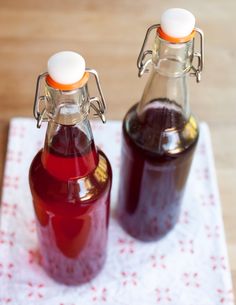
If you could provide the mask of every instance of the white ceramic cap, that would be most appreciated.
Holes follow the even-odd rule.
[[[49,58],[48,63],[48,72],[51,78],[56,82],[65,85],[73,84],[81,80],[85,72],[85,61],[83,57],[79,54],[75,52],[71,51],[64,51],[56,53]]]
[[[172,8],[167,10],[162,14],[161,19],[161,28],[163,32],[169,36],[176,38],[180,38],[188,36],[193,31],[195,24],[195,18],[193,14],[187,10],[179,8]]]

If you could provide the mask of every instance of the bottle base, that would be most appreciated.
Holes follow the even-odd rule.
[[[83,267],[79,268],[79,267],[68,266],[67,264],[58,265],[54,262],[53,266],[51,265],[42,263],[42,267],[49,277],[59,284],[61,284],[69,286],[77,286],[85,284],[91,281],[99,275],[99,274],[102,270],[104,266],[106,260],[104,257],[103,261],[100,261],[99,266],[92,266],[88,264],[83,264]]]
[[[158,226],[158,224],[150,222],[148,225],[144,226],[144,224],[140,222],[140,223],[134,220],[136,219],[128,219],[123,215],[119,215],[118,213],[117,218],[120,225],[127,234],[136,239],[143,242],[156,242],[167,236],[174,228],[178,222],[180,216],[176,217],[175,221],[167,224],[165,228]]]

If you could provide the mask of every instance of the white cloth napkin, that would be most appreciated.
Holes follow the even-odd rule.
[[[187,190],[182,207],[182,213],[178,224],[164,239],[158,242],[147,243],[139,242],[128,235],[121,229],[111,211],[107,261],[101,273],[92,281],[84,285],[76,287],[68,287],[57,283],[50,279],[39,264],[37,253],[37,241],[32,203],[28,182],[28,171],[32,158],[42,146],[46,128],[37,129],[35,120],[30,119],[16,118],[11,121],[4,179],[1,212],[0,239],[0,304],[27,305],[85,305],[89,304],[130,305],[158,304],[163,305],[228,305],[233,304],[233,293],[225,241],[219,197],[216,180],[209,130],[205,123],[201,123],[200,128],[201,134],[188,182]],[[119,175],[121,123],[117,121],[110,121],[105,125],[97,121],[92,124],[96,143],[105,151],[109,158],[113,167],[112,211],[116,204]]]

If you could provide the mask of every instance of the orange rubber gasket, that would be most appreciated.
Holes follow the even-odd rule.
[[[187,36],[179,38],[173,37],[168,35],[162,31],[161,27],[160,26],[157,30],[157,32],[160,38],[162,38],[164,40],[168,41],[172,43],[184,43],[193,39],[195,35],[196,31],[194,30]]]
[[[87,72],[85,72],[82,78],[82,79],[75,83],[71,84],[63,84],[56,82],[51,78],[49,74],[46,77],[46,82],[49,86],[54,88],[57,89],[67,91],[77,89],[83,87],[87,82],[89,78],[89,73]]]

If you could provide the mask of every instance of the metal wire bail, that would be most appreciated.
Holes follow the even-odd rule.
[[[191,69],[194,71],[191,73],[190,72],[190,76],[194,76],[196,77],[196,81],[198,84],[201,80],[201,72],[203,71],[204,63],[204,34],[202,30],[198,28],[193,29],[199,34],[200,40],[200,53],[198,52],[194,52],[193,56],[196,58],[197,58],[197,68],[192,65]],[[195,43],[195,37],[194,39],[194,45]]]
[[[148,38],[151,32],[155,29],[159,28],[160,26],[160,24],[155,24],[151,26],[150,26],[147,31],[141,48],[137,61],[138,72],[138,76],[140,77],[145,73],[149,71],[147,68],[147,67],[152,60],[152,58],[150,58],[146,60],[145,59],[147,55],[152,55],[153,51],[151,50],[144,50],[146,46]]]
[[[41,74],[40,74],[37,79],[35,96],[34,101],[33,113],[35,118],[37,121],[37,128],[40,128],[43,121],[47,121],[48,120],[45,116],[46,112],[45,104],[46,98],[46,96],[42,95],[43,96],[39,96],[41,87],[40,89],[41,82],[48,74],[49,73],[45,72]],[[43,104],[43,110],[40,111],[40,104]]]
[[[101,88],[100,82],[97,71],[93,69],[88,68],[87,67],[85,71],[93,75],[95,79],[98,90],[100,96],[98,97],[90,97],[90,104],[94,111],[96,116],[99,116],[103,123],[107,122],[106,121],[105,115],[106,107],[105,99]]]

